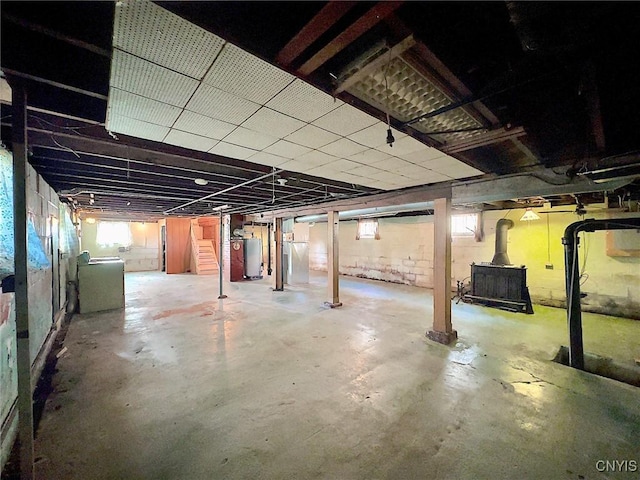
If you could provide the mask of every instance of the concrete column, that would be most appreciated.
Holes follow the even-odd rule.
[[[327,257],[328,285],[328,300],[324,303],[332,308],[343,306],[339,299],[339,212],[335,211],[328,211],[328,228]]]
[[[27,103],[26,92],[21,84],[12,82],[12,102],[13,184],[14,242],[15,254],[14,261],[15,283],[15,308],[17,347],[18,404],[19,424],[18,434],[20,443],[20,479],[25,480],[34,478],[33,460],[34,456],[32,388],[29,329],[27,246],[27,201],[26,194],[27,162],[27,131],[26,127]]]
[[[436,199],[434,203],[435,209],[434,256],[434,278],[433,301],[434,306],[433,329],[427,332],[427,337],[442,344],[448,344],[457,338],[457,332],[452,328],[451,317],[451,197]]]
[[[284,291],[284,281],[283,248],[283,218],[276,218],[275,223],[275,291]]]

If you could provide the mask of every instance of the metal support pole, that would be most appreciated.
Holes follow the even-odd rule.
[[[274,291],[283,291],[284,289],[283,252],[283,219],[280,217],[275,219],[275,283]]]
[[[588,219],[573,223],[566,227],[562,240],[565,256],[565,276],[567,311],[567,318],[569,333],[569,366],[584,370],[584,353],[581,310],[580,279],[578,256],[579,231],[592,232],[602,230],[640,229],[640,216],[632,218],[608,219],[604,220]]]
[[[269,223],[267,224],[268,250],[268,261],[267,272],[270,277],[272,273],[272,261],[271,240],[271,224]]]
[[[574,368],[584,370],[584,359],[583,338],[581,318],[580,286],[579,281],[580,277],[578,261],[578,251],[579,239],[577,230],[567,228],[565,235],[562,240],[564,245],[565,257],[565,277],[567,309],[567,319],[569,331],[569,365]]]
[[[328,280],[327,293],[328,299],[324,304],[332,308],[343,306],[339,299],[339,211],[329,211],[327,219],[328,221],[327,227],[328,231],[327,248],[327,266]]]
[[[219,230],[219,294],[218,299],[223,299],[228,297],[223,294],[223,277],[224,279],[223,270],[223,256],[224,238],[224,234],[223,217],[222,210],[220,210],[219,215],[219,223],[220,221]]]
[[[27,248],[27,201],[26,194],[27,162],[27,96],[24,87],[18,82],[12,82],[12,97],[13,183],[14,244],[15,254],[14,261],[15,283],[15,310],[17,343],[18,397],[20,456],[20,480],[31,480],[34,476],[34,463],[33,411],[29,327]]]

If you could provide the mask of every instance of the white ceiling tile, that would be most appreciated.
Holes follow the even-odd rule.
[[[353,169],[361,165],[355,162],[345,159],[339,159],[328,164],[327,163],[327,167],[338,172],[345,172]]]
[[[312,125],[306,125],[306,126],[284,138],[287,140],[310,148],[317,149],[340,138],[340,136]]]
[[[223,139],[225,142],[257,150],[261,150],[276,142],[278,139],[274,137],[242,127],[238,127]]]
[[[422,143],[410,136],[407,135],[401,138],[397,138],[393,145],[390,149],[393,150],[393,155],[398,156],[404,155],[425,149],[426,145]],[[385,145],[377,147],[380,151],[386,151],[389,147]]]
[[[126,1],[115,2],[115,11],[113,41],[113,46],[163,66],[200,80],[218,54],[224,43],[221,38],[172,13],[149,1],[144,0]]]
[[[305,126],[304,122],[265,107],[262,107],[241,125],[247,128],[273,136],[283,138]]]
[[[378,120],[348,104],[345,104],[326,114],[313,122],[314,125],[343,136],[347,136],[372,125],[378,122]]]
[[[140,138],[156,141],[162,141],[169,131],[169,127],[161,126],[138,120],[121,116],[108,111],[105,128],[110,131],[124,134]]]
[[[172,129],[168,134],[164,140],[164,143],[175,145],[194,150],[202,151],[206,152],[218,143],[218,140],[213,139],[177,130]]]
[[[387,130],[388,128],[386,124],[378,121],[377,123],[368,127],[351,134],[347,137],[359,143],[367,146],[371,148],[382,147],[386,146]],[[392,127],[392,133],[396,141],[406,136],[406,134],[397,130]]]
[[[438,170],[442,168],[448,168],[451,166],[457,166],[463,163],[454,158],[447,155],[443,155],[441,156],[421,163],[423,167],[433,170]]]
[[[428,170],[421,166],[400,160],[404,164],[400,164],[396,166],[395,171],[401,174],[409,177],[413,177],[418,176],[422,174]]]
[[[109,93],[108,110],[115,115],[127,117],[167,127],[171,127],[181,112],[180,108],[117,89],[111,88]]]
[[[358,153],[363,151],[368,148],[361,145],[346,138],[342,138],[318,149],[322,151],[338,157],[347,157]]]
[[[445,154],[434,148],[429,147],[425,146],[424,148],[414,152],[398,155],[399,157],[412,163],[422,165],[426,162],[444,156]]]
[[[203,82],[257,103],[264,104],[294,80],[294,76],[231,44],[227,43],[209,71],[204,78]]]
[[[298,158],[308,152],[312,149],[284,140],[280,140],[275,143],[264,149],[265,152],[284,157],[292,159]]]
[[[399,170],[404,169],[411,167],[417,167],[409,162],[408,162],[397,157],[391,157],[383,164],[377,164],[376,167],[378,168],[382,168],[385,170],[397,173],[399,173]],[[417,168],[422,168],[421,166]]]
[[[360,176],[350,174],[346,172],[335,172],[335,179],[343,182],[350,183],[358,185],[363,185],[362,181],[372,181],[369,179],[365,179]]]
[[[395,190],[399,188],[402,188],[397,185],[391,183],[385,182],[380,181],[375,184],[374,187],[379,189],[388,191]]]
[[[338,158],[316,150],[313,150],[299,157],[298,160],[300,162],[308,168],[316,167],[330,163]]]
[[[256,153],[256,150],[251,149],[221,141],[214,146],[209,152],[215,154],[232,158],[240,159],[245,160],[251,156]]]
[[[348,159],[357,162],[361,164],[369,165],[373,165],[386,160],[392,156],[376,149],[368,149],[366,151],[349,156]]]
[[[181,74],[119,50],[115,49],[113,53],[110,82],[110,86],[176,106],[183,107],[198,87],[198,81]]]
[[[388,171],[380,171],[364,175],[368,178],[387,182],[392,183],[404,182],[404,177],[397,173]]]
[[[262,151],[256,153],[247,159],[248,161],[264,165],[273,166],[278,166],[282,164],[286,163],[291,160],[277,155],[275,155]]]
[[[421,183],[420,184],[436,183],[450,180],[449,177],[440,173],[432,171],[428,171],[420,176],[419,179]]]
[[[349,135],[348,138],[363,145],[374,148],[385,143],[386,135],[387,125],[378,121],[377,123]]]
[[[279,93],[266,104],[266,106],[280,112],[306,122],[311,122],[325,114],[339,107],[345,103],[340,100],[335,99],[331,96],[297,78],[296,80]]]
[[[185,110],[180,115],[174,125],[174,128],[184,131],[214,139],[220,140],[233,131],[236,127],[235,125],[215,119],[193,112]]]
[[[482,175],[482,172],[461,162],[456,162],[458,163],[433,169],[434,171],[450,177],[455,179],[460,178],[464,178],[473,176]]]
[[[347,170],[347,173],[360,176],[367,177],[370,175],[373,175],[380,172],[381,170],[373,167],[364,165],[361,165],[357,167],[352,169]]]
[[[260,105],[227,92],[205,84],[201,84],[196,91],[188,103],[185,109],[236,125],[239,125],[257,111],[260,107]]]
[[[292,171],[301,172],[304,170],[305,166],[303,163],[297,160],[289,160],[279,165],[279,168]]]
[[[323,165],[323,166],[312,167],[307,169],[304,173],[315,176],[330,179],[334,179],[335,171],[332,170]]]

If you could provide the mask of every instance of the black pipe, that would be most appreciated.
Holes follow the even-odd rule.
[[[271,264],[272,266],[271,253],[271,224],[267,224],[268,240],[268,263],[267,272],[269,276],[272,274],[272,269]]]
[[[569,332],[569,366],[584,370],[584,357],[580,297],[579,270],[577,248],[579,242],[578,233],[582,231],[590,233],[599,230],[640,229],[640,217],[627,218],[600,220],[591,219],[575,222],[566,227],[562,240],[565,256],[565,278],[567,305],[567,317]]]
[[[509,265],[511,264],[507,254],[508,229],[510,229],[514,226],[514,222],[511,219],[499,219],[496,225],[495,252],[491,264],[496,265]]]

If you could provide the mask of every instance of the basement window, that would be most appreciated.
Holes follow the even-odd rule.
[[[365,239],[374,239],[378,240],[380,239],[377,219],[359,219],[357,231],[356,240]]]
[[[472,214],[468,214],[452,215],[451,220],[451,232],[452,236],[466,236],[470,237],[475,236],[478,228],[478,216],[477,212]]]
[[[127,247],[131,245],[132,241],[130,226],[128,222],[98,222],[97,228],[96,243],[102,247],[119,246]]]

